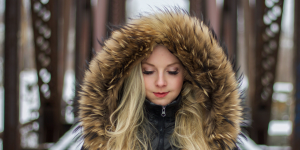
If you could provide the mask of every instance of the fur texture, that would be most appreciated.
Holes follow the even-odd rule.
[[[182,63],[189,75],[187,80],[193,84],[196,91],[197,103],[200,103],[205,109],[203,125],[205,137],[204,137],[211,149],[231,149],[236,147],[237,136],[240,132],[241,108],[240,104],[239,93],[237,88],[238,84],[232,66],[223,49],[219,44],[213,32],[203,22],[183,11],[178,9],[172,10],[164,10],[153,15],[143,16],[127,24],[112,32],[112,36],[104,42],[103,49],[93,58],[85,75],[83,83],[79,92],[79,117],[82,129],[82,137],[84,140],[84,147],[90,149],[101,149],[108,139],[105,133],[105,128],[109,123],[109,115],[116,109],[118,102],[118,93],[122,86],[124,80],[133,66],[139,63],[146,57],[150,55],[154,45],[159,44],[165,45]]]

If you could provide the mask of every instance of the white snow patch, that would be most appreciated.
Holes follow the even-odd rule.
[[[20,102],[20,123],[23,124],[30,121],[38,118],[39,116],[38,110],[40,106],[39,91],[39,89],[37,83],[37,74],[36,70],[29,70],[25,71],[22,71],[20,74],[20,99],[19,104]]]
[[[157,10],[157,8],[162,9],[163,11],[164,7],[170,8],[168,7],[171,7],[178,6],[183,9],[189,11],[189,7],[190,3],[188,0],[153,0],[149,1],[133,0],[127,0],[126,3],[126,10],[127,18],[133,18],[137,16],[141,13],[156,12],[152,10]]]
[[[292,130],[292,122],[288,120],[274,120],[270,121],[268,129],[268,134],[272,136],[289,136],[291,134]]]
[[[63,92],[63,99],[68,105],[65,110],[65,119],[67,123],[73,123],[75,118],[73,113],[72,112],[73,108],[72,103],[73,105],[73,101],[72,101],[75,95],[75,75],[73,70],[67,70],[65,73],[64,79]]]

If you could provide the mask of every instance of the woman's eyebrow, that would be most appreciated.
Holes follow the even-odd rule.
[[[173,63],[166,66],[168,67],[176,64],[180,64],[180,62],[175,62]]]
[[[147,62],[142,62],[142,64],[145,64],[155,67],[154,65]]]
[[[176,64],[180,64],[180,62],[176,62],[172,63],[166,66],[168,67]],[[154,67],[156,66],[147,62],[142,62],[142,64],[146,64]]]

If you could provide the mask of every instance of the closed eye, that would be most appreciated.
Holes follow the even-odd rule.
[[[144,74],[148,75],[153,74],[154,71],[143,71],[143,75]]]
[[[169,74],[173,75],[177,75],[178,73],[178,71],[168,71]]]

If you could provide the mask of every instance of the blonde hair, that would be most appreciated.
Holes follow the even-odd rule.
[[[120,103],[118,107],[112,114],[110,117],[110,119],[112,126],[106,129],[107,134],[110,138],[106,145],[106,149],[112,149],[114,150],[125,149],[129,150],[134,149],[151,149],[151,142],[147,132],[146,133],[146,128],[149,123],[145,116],[143,107],[145,98],[146,96],[145,91],[145,87],[141,68],[141,64],[137,64],[132,70],[128,78],[124,82],[123,95]],[[184,83],[182,93],[182,106],[178,111],[176,115],[175,128],[170,141],[173,145],[183,149],[194,150],[201,148],[201,149],[206,150],[208,149],[203,133],[202,125],[201,108],[200,104],[195,102],[195,97],[194,97],[192,88],[190,83]]]
[[[209,148],[204,137],[202,123],[203,110],[202,109],[203,107],[199,104],[201,103],[196,102],[194,91],[191,84],[187,82],[183,85],[183,89],[181,93],[182,95],[182,104],[176,115],[174,132],[171,139],[171,143],[177,147],[180,148],[190,150],[209,150]]]
[[[106,130],[107,134],[110,138],[106,146],[106,149],[111,149],[115,150],[124,149],[147,149],[147,145],[144,139],[147,139],[147,137],[141,138],[138,132],[142,129],[142,134],[146,136],[146,132],[142,128],[140,128],[142,124],[145,120],[143,108],[144,101],[146,96],[144,82],[141,67],[141,64],[135,66],[130,73],[129,77],[126,80],[125,78],[122,97],[118,108],[114,111],[110,117],[111,125],[113,126]]]

